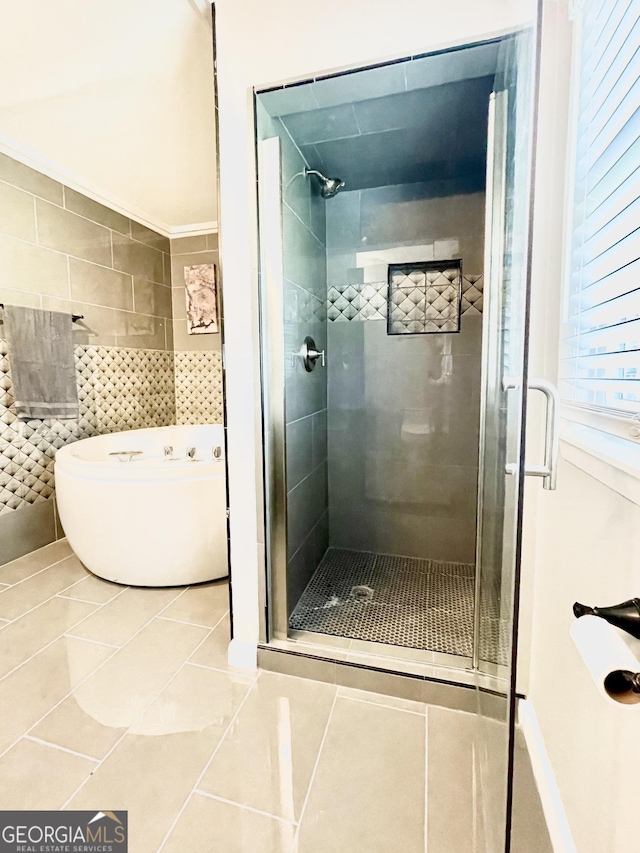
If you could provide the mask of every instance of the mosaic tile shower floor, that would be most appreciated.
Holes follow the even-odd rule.
[[[291,629],[308,631],[470,657],[472,653],[474,592],[474,565],[452,563],[330,548],[327,552],[291,615],[289,625]]]

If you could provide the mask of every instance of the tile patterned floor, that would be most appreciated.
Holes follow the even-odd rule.
[[[128,809],[131,853],[185,853],[195,849],[219,853],[425,853],[463,853],[484,850],[481,801],[477,796],[481,769],[474,764],[476,719],[473,715],[268,672],[248,673],[229,669],[226,660],[229,626],[227,585],[224,581],[186,589],[143,590],[119,587],[91,576],[63,540],[0,568],[0,789],[2,809]],[[548,853],[549,848],[528,837],[517,853]]]
[[[472,653],[474,593],[474,569],[472,565],[385,555],[329,548],[290,617],[289,628],[469,657]],[[358,589],[365,595],[369,592],[370,598],[358,598]]]

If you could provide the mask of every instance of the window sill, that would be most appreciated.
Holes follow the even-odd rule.
[[[564,459],[634,503],[640,506],[640,444],[632,440],[613,435],[584,423],[584,418],[580,418],[581,423],[569,416],[573,414],[572,407],[564,406],[562,411],[561,432],[561,452]]]

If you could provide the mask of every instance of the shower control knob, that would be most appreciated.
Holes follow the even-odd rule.
[[[325,366],[325,351],[323,350],[319,351],[313,338],[309,336],[306,336],[300,350],[300,354],[303,360],[304,367],[307,372],[311,372],[315,368],[317,360],[320,359],[323,367]]]

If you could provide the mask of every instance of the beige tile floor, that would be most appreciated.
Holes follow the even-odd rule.
[[[184,853],[200,850],[216,853],[473,853],[485,850],[476,749],[477,723],[474,715],[269,672],[250,673],[230,670],[225,659],[229,634],[228,591],[226,581],[184,589],[141,590],[113,585],[89,574],[63,540],[0,568],[0,809],[128,809],[131,853]],[[542,821],[530,780],[524,780],[518,794],[521,834],[516,853],[548,853],[548,840],[539,832]]]

